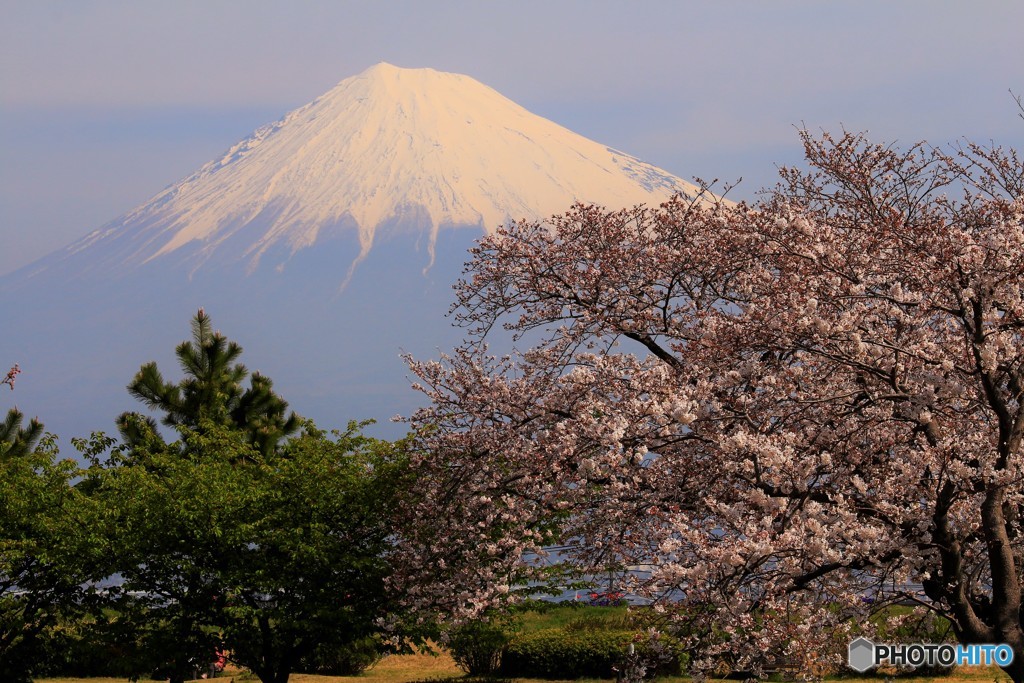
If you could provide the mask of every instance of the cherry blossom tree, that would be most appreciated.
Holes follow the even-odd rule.
[[[870,611],[898,602],[911,602],[948,618],[961,642],[1009,643],[1017,656],[1007,672],[1024,681],[1024,634],[1021,617],[1024,400],[1024,169],[1015,151],[965,144],[945,150],[872,144],[861,135],[802,135],[809,170],[782,168],[780,184],[752,205],[721,202],[709,194],[616,213],[581,205],[548,223],[520,222],[480,241],[458,286],[454,318],[468,329],[465,345],[438,361],[409,361],[432,405],[412,417],[420,429],[419,500],[409,514],[432,523],[405,545],[420,580],[442,572],[459,587],[453,603],[468,612],[484,608],[533,571],[547,548],[559,545],[560,566],[582,572],[633,567],[631,588],[671,607],[678,631],[692,640],[698,669],[727,654],[732,666],[756,670],[776,655],[816,667],[831,633],[863,623]],[[501,328],[512,331],[520,351],[492,356],[487,343]],[[440,597],[422,592],[423,605]]]

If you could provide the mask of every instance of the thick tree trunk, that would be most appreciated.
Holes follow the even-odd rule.
[[[298,660],[295,642],[289,639],[287,646],[278,639],[284,636],[279,633],[275,633],[269,618],[261,615],[258,619],[261,638],[260,666],[252,670],[260,679],[262,683],[288,683],[293,667]]]
[[[1005,669],[1016,683],[1024,683],[1024,631],[1021,624],[1021,585],[1004,513],[1004,490],[1000,487],[990,491],[982,506],[982,519],[986,534],[993,585],[992,597],[995,628],[1000,640],[1014,650],[1014,662]]]
[[[283,667],[279,669],[267,668],[262,668],[254,671],[262,683],[288,683],[290,676],[290,667]]]
[[[1020,650],[1015,649],[1014,654],[1014,661],[1009,667],[1003,667],[1003,669],[1011,678],[1016,683],[1024,683],[1024,653]]]

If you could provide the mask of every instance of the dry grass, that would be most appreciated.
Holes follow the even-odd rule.
[[[450,656],[443,652],[436,655],[418,654],[386,657],[371,669],[357,677],[341,677],[304,674],[292,674],[288,683],[406,683],[417,680],[447,678],[463,675]],[[37,679],[36,683],[125,683],[127,679],[123,678],[47,678]],[[228,683],[233,680],[237,683],[244,681],[259,681],[250,675],[229,672],[212,680],[217,683]]]
[[[289,683],[406,683],[413,681],[426,679],[447,678],[464,675],[445,651],[435,655],[425,654],[417,654],[386,657],[372,668],[357,677],[339,677],[302,674],[292,674]]]

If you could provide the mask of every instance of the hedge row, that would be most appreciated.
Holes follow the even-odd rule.
[[[514,636],[501,653],[499,672],[504,676],[532,678],[569,679],[584,677],[601,678],[615,678],[617,667],[623,664],[629,644],[635,640],[635,631],[617,630],[573,631],[561,629],[544,629]],[[686,665],[686,657],[678,646],[667,640],[662,640],[664,652],[653,653],[650,644],[642,641],[635,643],[637,654],[661,675],[679,674]]]

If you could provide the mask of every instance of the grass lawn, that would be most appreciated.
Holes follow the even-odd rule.
[[[291,674],[290,683],[406,683],[427,678],[446,678],[464,675],[448,654],[442,653],[435,656],[425,654],[392,656],[386,657],[370,670],[357,677],[340,677],[303,674]],[[36,683],[126,683],[126,678],[53,678],[37,679]],[[229,683],[233,678],[236,682],[247,681],[259,681],[253,676],[242,676],[228,673],[212,680],[222,683]]]
[[[356,677],[341,677],[304,674],[291,674],[290,683],[408,683],[415,681],[460,677],[465,676],[446,652],[440,652],[435,655],[424,654],[387,656],[371,669]],[[557,606],[526,612],[520,615],[519,628],[525,632],[554,628],[585,629],[615,628],[628,616],[625,608],[581,608],[577,606]],[[885,676],[837,678],[836,683],[996,683],[1010,680],[1006,674],[996,667],[970,667],[961,669],[946,677],[909,677],[889,678]],[[126,678],[39,678],[36,683],[126,683]],[[253,676],[235,672],[226,674],[213,680],[222,683],[259,681]],[[658,679],[659,683],[689,683],[689,678],[667,677]],[[530,679],[515,679],[516,683],[560,683],[548,680]],[[600,679],[579,679],[574,683],[609,683]],[[722,683],[739,683],[736,679]]]
[[[418,680],[457,677],[464,675],[446,653],[435,656],[427,655],[408,655],[387,657],[370,670],[357,677],[340,677],[294,674],[290,677],[290,683],[407,683]],[[894,680],[900,683],[992,683],[996,681],[1009,681],[1009,677],[997,668],[974,667],[959,670],[952,675],[940,678],[922,677],[901,677],[897,679],[887,679],[881,676],[872,678],[849,678],[835,679],[843,683],[883,683],[887,680]],[[38,679],[36,683],[126,683],[126,678],[49,678]],[[213,680],[223,683],[259,680],[252,677],[236,675],[223,676]],[[680,678],[658,679],[664,683],[683,683],[690,679]],[[516,679],[518,683],[555,683],[536,679]],[[574,683],[597,683],[597,679],[580,679]]]

